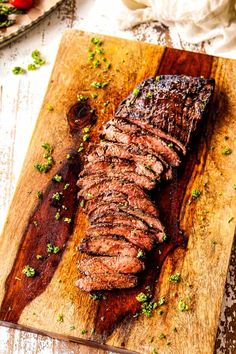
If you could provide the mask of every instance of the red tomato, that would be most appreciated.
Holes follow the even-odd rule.
[[[16,7],[16,8],[26,10],[32,7],[33,3],[33,0],[10,0],[10,4]]]

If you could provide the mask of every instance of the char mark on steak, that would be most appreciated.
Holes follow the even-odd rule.
[[[144,263],[139,258],[140,253],[151,251],[156,243],[164,241],[165,230],[159,218],[158,208],[149,198],[147,191],[153,189],[157,182],[173,179],[173,168],[178,167],[189,146],[191,138],[196,133],[205,114],[214,89],[214,80],[173,75],[162,75],[157,78],[150,78],[139,85],[137,90],[121,102],[114,117],[104,125],[101,133],[102,141],[94,146],[90,144],[86,162],[78,181],[79,192],[77,197],[86,199],[85,211],[88,216],[89,226],[80,246],[80,251],[92,257],[81,260],[78,267],[83,276],[77,282],[77,286],[84,291],[107,290],[129,288],[135,287],[138,282],[137,273],[144,271]]]
[[[192,136],[196,131],[203,116],[206,111],[214,89],[214,80],[210,80],[202,78],[177,75],[160,75],[158,79],[152,78],[146,80],[138,86],[140,93],[137,97],[132,93],[124,100],[122,101],[117,110],[116,117],[133,120],[132,119],[146,122],[152,126],[172,136],[186,147]]]

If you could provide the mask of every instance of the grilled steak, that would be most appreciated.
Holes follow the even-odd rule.
[[[83,277],[76,281],[76,286],[77,286],[81,289],[87,292],[103,290],[111,290],[115,288],[119,289],[128,288],[132,288],[136,286],[138,282],[138,278],[135,276],[127,274],[113,273],[98,273],[100,274],[95,274],[88,276]]]
[[[88,156],[88,161],[93,161],[98,157],[96,156],[118,157],[121,159],[126,159],[133,161],[137,164],[143,166],[147,169],[152,171],[154,175],[153,179],[154,178],[160,179],[160,176],[163,171],[163,167],[161,163],[158,158],[151,154],[147,153],[137,145],[133,144],[124,144],[104,141],[100,143],[100,144],[95,151]],[[151,174],[146,174],[149,175]]]
[[[165,235],[165,230],[160,220],[157,206],[153,204],[146,191],[153,189],[157,182],[173,179],[173,169],[180,165],[181,159],[189,147],[189,142],[198,129],[206,110],[214,89],[214,81],[184,76],[163,75],[157,78],[151,78],[140,84],[134,92],[121,102],[114,117],[104,125],[101,134],[102,141],[94,146],[91,143],[86,163],[78,181],[79,190],[78,197],[86,199],[85,209],[90,224],[80,246],[81,252],[93,256],[82,260],[79,264],[79,270],[84,276],[77,281],[77,286],[85,291],[102,290],[110,290],[116,288],[129,288],[137,285],[138,278],[133,275],[144,270],[144,263],[138,258],[140,250],[151,251],[155,242],[162,242]]]
[[[124,256],[137,257],[138,255],[139,249],[135,246],[125,240],[125,238],[119,237],[115,235],[100,235],[96,236],[84,238],[81,242],[80,249],[81,252],[96,256],[100,255],[107,256]]]
[[[124,237],[126,240],[135,245],[140,249],[150,251],[153,247],[155,240],[156,236],[154,232],[149,231],[145,231],[140,229],[136,229],[131,226],[120,224],[110,223],[112,224],[106,223],[101,224],[97,224],[88,228],[86,235],[90,237],[102,235],[110,235],[108,234]]]
[[[196,131],[212,95],[214,87],[214,81],[201,78],[196,78],[184,76],[172,75],[161,75],[158,79],[152,78],[146,80],[138,86],[139,95],[130,94],[120,105],[116,113],[116,117],[123,118],[136,119],[142,122],[146,122],[151,125],[170,135],[180,142],[186,147],[189,142],[191,137]]]
[[[95,257],[83,259],[79,264],[78,267],[81,273],[87,275],[96,274],[103,273],[101,274],[108,273],[118,273],[131,274],[141,272],[144,268],[144,263],[137,258],[133,257],[125,256],[109,257],[101,256],[99,257]]]

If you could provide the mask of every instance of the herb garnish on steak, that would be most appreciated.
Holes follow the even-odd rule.
[[[77,286],[85,291],[106,290],[117,288],[130,288],[137,285],[138,277],[134,275],[144,270],[144,261],[139,259],[139,255],[151,250],[156,242],[162,242],[165,237],[165,229],[159,218],[158,207],[149,198],[147,191],[153,189],[159,181],[172,179],[172,169],[179,166],[182,158],[186,153],[190,140],[198,128],[206,111],[214,89],[214,81],[196,77],[169,75],[162,75],[157,79],[151,78],[143,82],[120,104],[114,117],[103,126],[102,141],[90,149],[85,166],[79,177],[78,184],[80,188],[78,197],[86,201],[85,208],[90,224],[80,246],[80,250],[91,257],[82,259],[78,267],[83,276],[77,282]]]

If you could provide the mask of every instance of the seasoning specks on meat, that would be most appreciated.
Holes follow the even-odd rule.
[[[151,251],[156,242],[162,242],[165,236],[165,229],[159,218],[158,206],[151,201],[147,193],[163,180],[172,180],[173,168],[180,166],[181,158],[185,155],[191,139],[198,129],[206,111],[214,89],[214,81],[196,77],[172,75],[161,75],[158,80],[151,78],[143,82],[124,100],[120,104],[114,117],[104,124],[100,144],[90,145],[86,163],[78,181],[79,192],[78,197],[86,201],[84,209],[88,216],[89,224],[85,238],[81,241],[80,250],[91,257],[81,260],[78,266],[82,276],[75,285],[85,291],[107,290],[129,288],[135,287],[138,282],[138,273],[145,269],[144,261],[137,256],[141,253]]]

